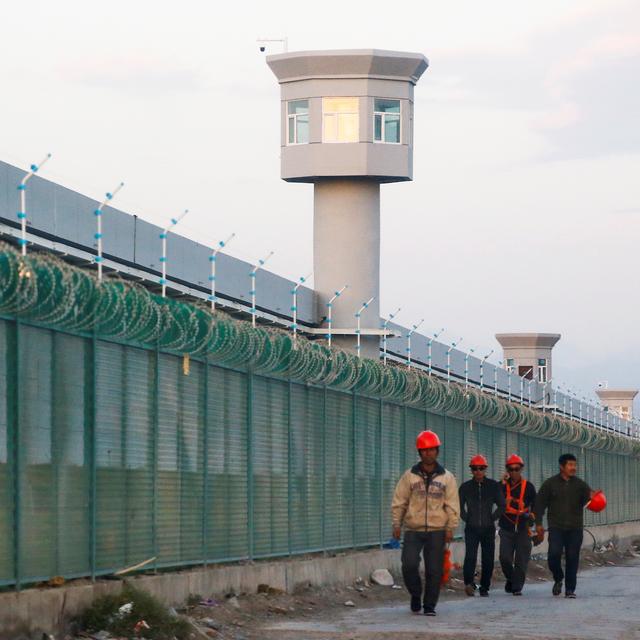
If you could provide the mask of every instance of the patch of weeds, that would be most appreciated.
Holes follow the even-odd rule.
[[[191,607],[196,606],[203,600],[202,596],[198,594],[190,594],[187,599],[186,605]]]
[[[135,638],[142,637],[152,640],[171,640],[175,637],[179,640],[187,640],[192,630],[188,621],[183,618],[174,615],[156,598],[150,594],[126,584],[120,594],[103,596],[96,599],[89,608],[85,610],[77,620],[80,628],[88,632],[96,632],[105,630],[117,637]],[[141,628],[137,633],[135,627],[140,621],[144,621],[150,628]],[[119,611],[122,606],[131,603],[130,611],[126,608],[124,612]]]

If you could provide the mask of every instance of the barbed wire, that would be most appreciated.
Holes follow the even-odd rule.
[[[71,331],[94,332],[99,337],[110,338],[208,359],[226,366],[245,367],[255,372],[283,377],[301,382],[349,391],[514,431],[578,446],[640,457],[640,442],[620,434],[599,430],[559,416],[512,403],[495,395],[454,383],[449,384],[418,369],[408,369],[396,364],[362,358],[338,348],[299,337],[294,349],[293,334],[274,328],[252,327],[250,322],[234,319],[219,310],[213,311],[203,304],[181,301],[156,295],[141,285],[112,274],[100,281],[90,271],[71,265],[48,253],[36,251],[22,257],[11,245],[0,243],[0,313]]]

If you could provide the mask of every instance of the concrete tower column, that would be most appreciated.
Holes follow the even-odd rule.
[[[349,287],[333,305],[332,322],[334,329],[355,328],[356,322],[354,315],[363,303],[374,297],[373,303],[362,313],[362,327],[377,327],[379,318],[380,226],[380,183],[363,178],[323,178],[314,184],[314,283],[318,296],[318,317],[325,317],[327,310],[326,304],[337,289],[347,283]],[[378,358],[379,336],[362,336],[361,353],[363,357]],[[334,343],[349,349],[353,344],[353,336],[334,336]]]

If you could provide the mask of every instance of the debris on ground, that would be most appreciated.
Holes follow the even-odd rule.
[[[390,572],[386,569],[378,569],[373,571],[370,577],[371,582],[378,585],[383,586],[393,586],[395,582],[393,577]]]
[[[111,638],[145,638],[149,640],[190,640],[191,626],[187,620],[171,615],[167,607],[152,595],[127,584],[119,594],[111,594],[97,598],[75,621],[78,628],[87,635],[95,640],[107,640]]]
[[[225,595],[197,594],[191,595],[182,606],[166,607],[158,603],[169,622],[179,620],[187,622],[187,635],[157,635],[163,630],[149,613],[136,608],[136,598],[121,597],[112,610],[115,614],[122,605],[132,602],[132,612],[124,617],[132,622],[127,632],[119,633],[107,625],[92,627],[93,631],[80,637],[102,640],[142,639],[153,640],[161,638],[185,640],[265,640],[264,627],[277,621],[332,618],[350,608],[364,609],[408,602],[408,595],[400,579],[398,584],[383,586],[375,582],[372,576],[359,576],[350,584],[330,585],[323,587],[312,586],[307,582],[297,585],[291,594],[265,583],[259,585],[253,593],[229,592]],[[634,541],[624,554],[617,550],[614,545],[602,545],[606,550],[599,552],[583,551],[581,564],[584,568],[607,566],[611,563],[621,564],[632,559],[634,553],[640,553],[640,539]],[[545,554],[540,554],[530,565],[527,579],[531,584],[551,580]],[[465,597],[461,570],[455,569],[442,592],[442,599],[455,599]],[[492,589],[502,589],[502,576],[497,564]],[[132,628],[142,619],[152,628],[136,634]],[[102,630],[106,635],[99,635]]]

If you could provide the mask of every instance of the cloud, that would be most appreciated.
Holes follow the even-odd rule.
[[[203,75],[196,69],[170,60],[158,58],[138,58],[124,57],[116,58],[88,59],[76,64],[59,67],[58,74],[61,79],[71,83],[125,92],[129,95],[156,93],[197,91],[204,87]]]
[[[532,127],[547,138],[552,148],[549,157],[553,159],[640,153],[640,124],[637,115],[640,111],[640,87],[636,79],[640,76],[640,43],[631,45],[632,39],[616,38],[610,38],[607,53],[599,56],[594,52],[604,50],[598,45],[580,53],[561,67],[553,70],[551,92],[558,102],[552,107],[542,112],[532,123]]]

